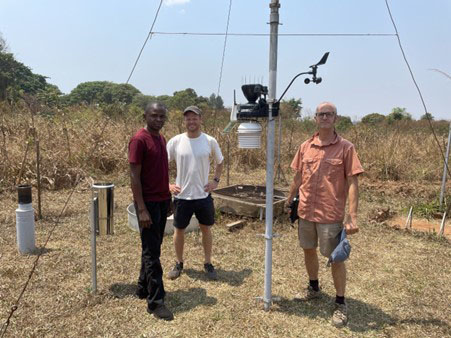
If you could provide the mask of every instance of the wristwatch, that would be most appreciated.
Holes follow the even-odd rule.
[[[213,180],[218,183],[220,182],[220,179],[216,177],[213,179]]]

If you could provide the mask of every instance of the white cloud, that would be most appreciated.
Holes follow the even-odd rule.
[[[183,4],[188,3],[191,1],[189,0],[165,0],[164,2],[166,6],[170,6],[179,5]]]

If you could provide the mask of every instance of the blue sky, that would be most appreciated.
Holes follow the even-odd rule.
[[[1,0],[0,5],[0,31],[17,59],[32,68],[34,72],[50,77],[49,82],[56,84],[63,92],[68,93],[80,82],[100,80],[122,83],[126,81],[151,24],[159,1],[80,0],[76,1],[41,0]],[[404,62],[395,37],[281,37],[279,37],[277,91],[279,96],[293,76],[317,62],[324,52],[330,51],[329,61],[319,71],[324,83],[305,85],[300,78],[291,88],[286,97],[302,98],[305,114],[314,110],[317,104],[326,100],[336,102],[340,114],[357,120],[367,114],[375,112],[386,114],[394,107],[404,107],[417,119],[424,113],[417,93]],[[451,80],[430,68],[437,68],[451,75],[451,0],[390,0],[390,5],[409,61],[422,91],[430,112],[438,119],[451,119]],[[157,95],[168,94],[190,87],[200,95],[207,96],[217,91],[224,36],[179,36],[155,35],[148,43],[130,82],[145,94]],[[313,1],[281,0],[279,33],[394,33],[384,0],[319,0]],[[262,79],[267,85],[268,75],[269,37],[242,37],[230,36],[228,39],[220,94],[228,105],[232,105],[233,89],[237,89],[237,101],[245,101],[239,88],[246,80]],[[168,0],[162,8],[154,30],[168,32],[225,32],[229,0]],[[269,33],[269,0],[233,0],[229,33]]]

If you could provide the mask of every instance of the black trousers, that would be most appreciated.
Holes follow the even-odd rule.
[[[158,202],[145,202],[146,206],[151,218],[153,224],[148,228],[144,228],[140,227],[140,234],[142,246],[141,267],[138,282],[138,290],[145,294],[148,293],[147,299],[148,305],[151,310],[156,306],[156,304],[164,302],[165,292],[163,282],[163,272],[160,260],[161,248],[167,217],[167,213],[170,200]]]

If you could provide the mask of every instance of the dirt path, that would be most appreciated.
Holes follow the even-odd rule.
[[[412,229],[415,230],[425,232],[432,232],[439,233],[440,229],[441,220],[434,219],[434,220],[421,219],[417,219],[413,218],[412,223]],[[405,217],[398,216],[388,221],[389,225],[394,227],[401,228],[405,228],[406,221]],[[451,222],[448,218],[445,222],[444,236],[451,240]]]

